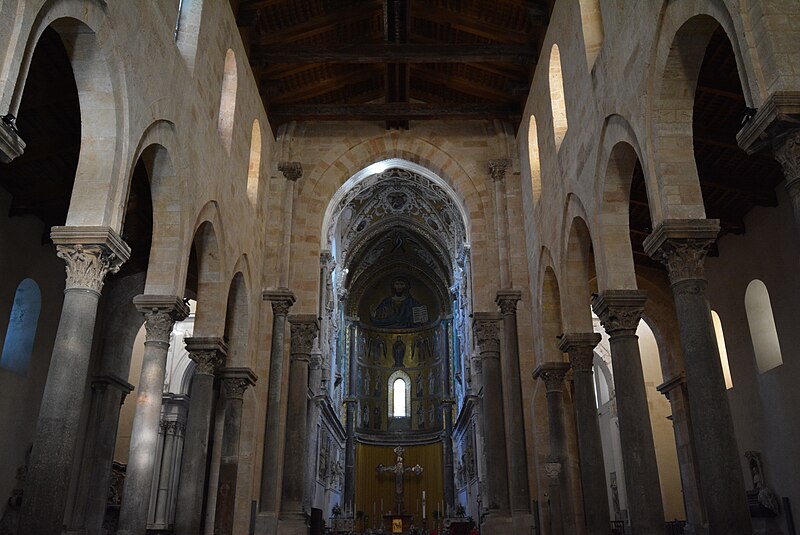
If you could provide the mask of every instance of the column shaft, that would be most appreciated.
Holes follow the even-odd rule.
[[[67,280],[64,300],[41,404],[28,468],[19,520],[19,532],[41,535],[60,535],[64,521],[66,502],[72,467],[75,457],[75,447],[89,363],[98,304],[104,278],[108,272],[116,272],[129,255],[130,250],[111,229],[103,227],[54,227],[51,235],[57,247],[57,255],[66,261]]]
[[[351,349],[349,357],[349,364],[348,395],[345,401],[347,410],[346,421],[346,428],[345,477],[344,500],[345,509],[353,510],[355,497],[355,421],[357,413],[356,408],[357,407],[355,395],[356,389],[356,353],[357,347],[358,329],[355,323],[351,323],[349,327],[350,331]]]
[[[308,401],[308,426],[304,484],[305,488],[304,493],[304,509],[310,511],[314,504],[316,485],[316,461],[318,454],[318,437],[317,426],[320,416],[320,405],[323,401],[325,393],[321,391],[322,365],[322,360],[319,348],[315,348],[310,360],[309,388],[314,397]]]
[[[206,481],[206,470],[214,400],[214,377],[216,372],[223,363],[227,353],[227,347],[221,338],[207,338],[194,337],[185,339],[187,350],[191,359],[197,364],[192,381],[191,397],[185,433],[183,455],[181,461],[174,529],[175,535],[193,535],[199,533],[203,524],[202,512]]]
[[[662,535],[664,530],[664,517],[653,437],[636,330],[647,298],[637,290],[613,290],[604,292],[593,300],[593,308],[610,336],[610,340],[619,423],[621,447],[625,475],[631,530],[638,535]]]
[[[214,535],[232,535],[234,531],[234,519],[237,485],[239,457],[239,451],[243,402],[243,395],[247,388],[256,383],[257,377],[249,368],[225,368],[220,371],[225,394],[224,424],[221,448],[221,453],[214,523]]]
[[[188,315],[188,308],[180,298],[172,296],[141,295],[133,299],[137,307],[145,316],[146,337],[141,374],[139,381],[124,488],[123,501],[120,511],[119,535],[145,535],[158,443],[158,432],[161,416],[162,394],[170,336],[175,321],[181,320]]]
[[[602,337],[595,333],[570,333],[562,336],[559,348],[569,354],[573,371],[574,398],[578,439],[581,478],[584,500],[584,510],[588,535],[608,535],[610,531],[610,518],[602,443],[597,413],[593,374],[593,364],[594,348]]]

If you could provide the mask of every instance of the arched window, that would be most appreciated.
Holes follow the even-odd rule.
[[[259,121],[257,119],[253,122],[251,138],[250,157],[248,170],[247,193],[251,204],[255,205],[257,201],[258,196],[261,155],[261,134]]]
[[[41,295],[39,287],[32,279],[26,278],[19,285],[16,290],[0,361],[0,367],[21,375],[27,374],[34,343],[38,320],[41,308]]]
[[[528,140],[528,145],[532,192],[534,204],[538,203],[541,196],[541,191],[542,187],[541,180],[541,173],[539,147],[538,132],[535,116],[531,115],[529,123]]]
[[[763,373],[782,364],[782,356],[769,295],[765,283],[755,278],[747,287],[745,297],[745,307],[754,351],[759,373]]]
[[[587,66],[590,72],[603,45],[604,34],[600,2],[599,0],[580,0],[581,19],[587,63]]]
[[[555,43],[551,49],[549,68],[549,83],[555,144],[558,151],[566,134],[568,129],[568,125],[562,71],[562,66],[560,58],[560,52],[558,47]]]
[[[712,310],[711,312],[720,358],[721,365],[727,390],[733,387],[732,379],[730,371],[728,356],[721,321],[716,311]]]
[[[227,151],[230,152],[235,114],[237,86],[238,81],[236,59],[234,52],[229,48],[225,58],[223,79],[221,92],[218,125],[218,130]]]
[[[401,370],[397,370],[389,376],[388,385],[388,414],[390,418],[403,418],[410,417],[410,410],[411,382],[409,376]]]

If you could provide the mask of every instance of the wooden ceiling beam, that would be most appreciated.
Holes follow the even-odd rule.
[[[363,121],[368,120],[389,121],[396,120],[463,119],[508,119],[519,116],[518,105],[476,104],[461,104],[457,105],[406,103],[373,103],[371,104],[294,105],[273,106],[269,111],[270,118],[283,122],[291,120]]]
[[[476,45],[391,43],[372,44],[364,43],[311,48],[289,47],[282,45],[255,45],[252,50],[251,61],[254,65],[279,64],[351,63],[481,63],[505,62],[520,65],[530,65],[536,62],[537,52],[533,47],[525,45],[502,45],[484,44]]]
[[[451,89],[475,97],[492,101],[500,99],[510,101],[515,100],[512,96],[510,91],[500,90],[482,85],[463,77],[453,76],[437,71],[415,67],[412,72],[414,76]]]
[[[443,26],[448,26],[476,36],[495,41],[502,39],[503,41],[523,44],[529,42],[530,36],[525,32],[515,30],[455,11],[435,6],[428,5],[422,10],[415,11],[412,16],[416,18],[427,20]]]

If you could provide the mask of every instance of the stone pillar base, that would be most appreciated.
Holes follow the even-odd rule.
[[[278,519],[276,513],[263,513],[261,512],[257,514],[255,526],[255,535],[267,535],[276,534],[278,527]]]
[[[309,535],[309,531],[310,529],[306,522],[306,516],[302,513],[282,513],[278,520],[278,524],[277,535]]]
[[[534,525],[534,519],[532,514],[528,513],[514,513],[512,517],[513,533],[524,534],[528,534],[533,532],[532,526]]]
[[[488,513],[484,516],[480,532],[488,535],[489,534],[497,534],[497,535],[509,533],[527,533],[524,531],[518,531],[514,530],[514,524],[511,517],[503,514],[493,513]]]

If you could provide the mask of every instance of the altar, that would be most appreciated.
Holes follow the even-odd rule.
[[[383,527],[386,532],[395,534],[406,533],[408,532],[412,523],[413,516],[408,514],[385,514],[383,517]]]

